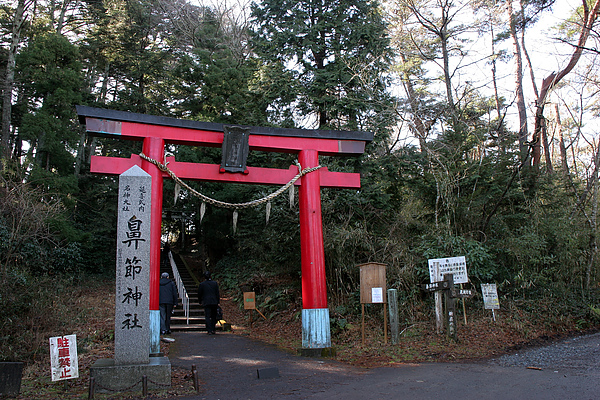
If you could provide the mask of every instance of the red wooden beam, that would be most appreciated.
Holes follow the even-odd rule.
[[[247,167],[248,174],[220,172],[220,166],[215,164],[190,163],[186,162],[177,162],[174,157],[167,157],[168,167],[176,176],[183,180],[210,181],[218,181],[236,183],[272,185],[283,185],[289,182],[298,172],[297,166],[290,166],[289,170],[280,169],[253,167]],[[119,175],[134,165],[142,166],[142,160],[139,155],[132,155],[130,159],[124,158],[112,157],[92,156],[90,172],[104,174]],[[347,188],[356,189],[360,188],[360,174],[354,173],[331,172],[325,167],[311,173],[319,173],[321,187],[334,188]],[[167,173],[162,172],[163,178],[171,178]],[[300,186],[300,179],[295,184]]]
[[[154,125],[134,122],[117,121],[86,117],[86,130],[91,134],[118,137],[122,139],[137,140],[153,137],[164,139],[165,143],[213,147],[220,147],[223,142],[223,132],[195,129],[186,127]],[[359,140],[347,140],[327,138],[258,135],[250,133],[249,146],[250,150],[290,153],[295,153],[307,148],[316,150],[322,155],[358,155],[364,153],[365,141]]]

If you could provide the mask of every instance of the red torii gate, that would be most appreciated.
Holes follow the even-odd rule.
[[[324,167],[303,176],[294,184],[299,185],[299,200],[301,247],[302,301],[302,348],[307,349],[321,349],[331,347],[329,319],[326,288],[320,188],[360,188],[360,174],[333,172]],[[77,105],[77,112],[89,135],[115,137],[130,140],[143,141],[143,153],[150,158],[162,162],[165,154],[165,144],[176,144],[211,147],[223,146],[225,125],[117,111]],[[297,153],[302,169],[319,166],[319,155],[338,156],[357,156],[364,152],[365,144],[373,139],[373,134],[369,132],[328,131],[259,127],[243,127],[248,133],[248,149],[254,150],[289,153]],[[151,353],[159,353],[159,306],[160,252],[162,213],[163,179],[171,177],[155,165],[133,154],[129,159],[124,158],[93,156],[90,169],[92,173],[119,175],[134,165],[138,165],[152,176],[152,190],[150,276]],[[220,165],[178,162],[172,157],[167,157],[168,167],[176,176],[184,180],[215,181],[272,185],[286,185],[298,172],[298,167],[291,166],[288,170],[254,167],[247,167],[243,173],[225,172]]]

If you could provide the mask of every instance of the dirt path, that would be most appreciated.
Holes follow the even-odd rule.
[[[600,399],[600,334],[572,339],[539,349],[531,349],[521,353],[475,364],[451,363],[423,364],[407,364],[387,368],[359,369],[335,361],[305,358],[279,351],[275,348],[242,336],[226,333],[211,335],[199,332],[174,334],[176,341],[172,346],[170,358],[173,365],[189,369],[195,363],[205,385],[198,396],[185,397],[181,399],[221,399],[225,400],[244,399],[279,399],[283,398],[304,399],[429,399],[442,397],[448,399]],[[276,367],[279,378],[259,378],[256,371]]]

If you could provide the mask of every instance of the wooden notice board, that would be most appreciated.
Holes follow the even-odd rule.
[[[362,309],[362,344],[365,345],[365,304],[383,304],[384,310],[384,341],[387,345],[387,300],[386,277],[386,264],[378,263],[366,263],[358,265],[360,269],[360,298]]]
[[[362,304],[383,303],[387,303],[386,274],[386,264],[378,263],[366,263],[359,265],[360,271],[360,301]]]
[[[255,292],[245,292],[243,293],[244,297],[244,309],[256,309],[255,300]]]

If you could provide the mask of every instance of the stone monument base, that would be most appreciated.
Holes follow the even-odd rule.
[[[143,376],[147,376],[148,389],[164,389],[171,386],[171,365],[168,357],[150,357],[148,364],[119,365],[115,365],[114,359],[98,359],[90,368],[90,377],[94,379],[96,392],[117,392],[133,390],[137,391],[142,390],[142,380]]]

